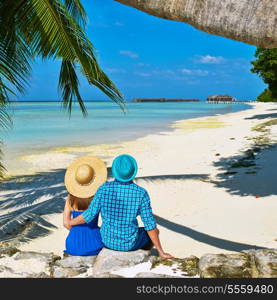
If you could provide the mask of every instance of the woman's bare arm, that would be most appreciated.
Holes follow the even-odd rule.
[[[67,197],[64,208],[63,217],[63,223],[64,227],[68,229],[69,231],[71,228],[70,222],[71,220],[71,209],[69,204],[69,200],[68,197]]]

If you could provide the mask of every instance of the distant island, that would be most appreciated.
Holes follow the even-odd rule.
[[[177,99],[167,98],[137,98],[133,99],[133,102],[199,102],[199,100],[197,99],[183,99],[179,98],[181,99],[175,98]]]

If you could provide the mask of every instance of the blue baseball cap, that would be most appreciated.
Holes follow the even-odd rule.
[[[136,160],[131,156],[127,154],[123,154],[118,156],[114,159],[112,166],[112,171],[113,175],[117,180],[122,182],[126,182],[130,181],[134,179],[137,173],[138,168]]]

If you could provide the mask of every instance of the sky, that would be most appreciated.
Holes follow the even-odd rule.
[[[95,48],[100,65],[122,92],[126,100],[131,100],[138,97],[195,98],[202,100],[213,94],[229,94],[240,100],[254,100],[264,89],[265,85],[257,75],[250,72],[251,66],[250,61],[254,60],[254,55],[256,47],[221,37],[205,33],[185,23],[166,20],[151,16],[135,9],[123,5],[113,0],[82,0],[89,18],[87,33]],[[34,101],[59,100],[60,96],[57,87],[60,62],[51,60],[44,62],[38,60],[33,66],[33,75],[29,87],[24,95],[18,96],[18,100],[30,100]],[[85,79],[81,77],[81,95],[84,100],[107,100],[108,98],[94,87],[87,84]]]

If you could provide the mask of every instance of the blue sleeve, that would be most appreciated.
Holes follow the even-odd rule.
[[[90,204],[88,208],[88,209],[85,210],[82,215],[86,223],[88,223],[90,222],[99,214],[101,206],[101,199],[102,191],[101,187],[100,187],[93,198],[93,199]]]
[[[155,229],[157,226],[154,216],[152,212],[151,204],[150,202],[150,198],[147,192],[145,192],[143,196],[141,204],[140,213],[141,218],[144,225],[145,230],[149,231],[150,230]]]

